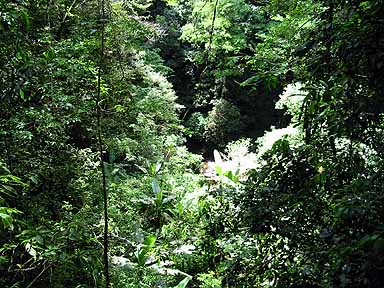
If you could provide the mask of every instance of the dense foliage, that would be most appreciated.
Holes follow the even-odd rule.
[[[303,287],[384,287],[384,281],[384,174],[383,142],[384,138],[384,70],[384,8],[382,1],[294,0],[279,1],[211,0],[58,1],[0,0],[0,286],[5,287]],[[105,242],[104,221],[103,176],[108,196],[108,247]],[[108,264],[102,257],[108,248]],[[109,268],[110,282],[106,276],[106,264]]]

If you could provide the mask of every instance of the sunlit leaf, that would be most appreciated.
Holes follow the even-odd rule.
[[[161,189],[159,184],[157,180],[158,179],[152,179],[152,190],[156,197],[157,195],[160,191]]]
[[[177,285],[172,288],[183,288],[187,287],[188,284],[191,279],[191,277],[187,277],[185,278]]]
[[[144,241],[144,245],[149,247],[153,247],[153,246],[156,241],[156,236],[152,235],[149,235]]]

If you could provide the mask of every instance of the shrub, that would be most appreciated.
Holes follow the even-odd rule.
[[[240,112],[239,108],[234,105],[230,102],[224,99],[220,99],[215,102],[212,110],[208,114],[207,121],[205,126],[203,135],[205,139],[214,144],[222,146],[228,142],[232,138],[237,136],[241,127],[240,116]]]

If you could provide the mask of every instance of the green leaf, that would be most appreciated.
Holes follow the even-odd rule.
[[[240,84],[241,87],[252,85],[254,85],[261,81],[259,76],[258,75],[254,75],[256,76],[253,76],[247,79],[241,83]]]
[[[278,14],[278,15],[271,17],[272,20],[280,22],[284,21],[284,17]]]
[[[160,170],[162,166],[162,164],[163,163],[159,162],[157,163],[156,164],[156,168],[155,173],[157,174]]]
[[[17,194],[16,190],[12,187],[8,185],[7,185],[4,184],[0,186],[0,192],[8,196],[9,197],[15,197]]]
[[[16,54],[16,58],[19,60],[23,60],[24,56],[22,52],[20,51],[19,50]]]
[[[55,51],[51,48],[47,50],[46,57],[47,60],[51,60],[54,59],[55,55]]]
[[[136,254],[137,259],[139,266],[144,266],[146,261],[148,252],[149,252],[154,245],[154,244],[156,240],[156,236],[152,235],[149,235],[144,241],[144,247],[140,248],[137,249]]]
[[[217,165],[215,165],[215,170],[218,175],[222,175],[223,174],[223,170],[221,166]]]
[[[139,266],[143,266],[145,264],[145,260],[147,251],[144,249],[138,249],[136,253],[137,261],[139,265]]]
[[[32,175],[30,178],[30,179],[34,184],[38,184],[38,177],[36,175]]]
[[[158,179],[153,179],[152,182],[152,190],[156,197],[157,197],[157,196],[161,189],[159,184],[157,180]]]
[[[156,202],[157,206],[161,206],[161,205],[163,202],[163,195],[162,191],[159,191],[156,196]]]
[[[44,244],[44,240],[42,236],[38,235],[37,234],[34,238],[38,244],[43,245]]]
[[[160,162],[156,162],[158,163],[151,163],[149,166],[149,172],[151,173],[149,173],[152,177],[156,175],[160,170],[162,166],[162,163]]]
[[[183,288],[187,287],[187,285],[191,279],[191,277],[187,277],[185,278],[177,285],[172,288]]]
[[[30,26],[30,23],[29,16],[27,12],[23,10],[20,11],[21,18],[26,30],[29,30]]]
[[[156,242],[156,236],[152,235],[149,235],[144,241],[144,245],[149,247],[153,247],[155,242]]]
[[[149,166],[150,175],[153,176],[157,175],[156,174],[156,165],[155,163],[151,163]]]
[[[134,164],[135,166],[145,174],[149,174],[147,169],[145,169],[145,168],[140,166],[136,164]]]
[[[9,227],[12,231],[13,226],[12,221],[13,223],[13,218],[9,215],[4,213],[0,213],[0,217],[3,225],[6,229],[7,228]]]
[[[25,95],[24,91],[20,89],[19,92],[19,94],[22,100],[25,100]]]

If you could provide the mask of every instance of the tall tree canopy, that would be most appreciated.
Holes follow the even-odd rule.
[[[298,0],[272,1],[225,0],[104,0],[0,1],[0,287],[203,287],[383,287],[384,247],[384,149],[384,104],[384,7],[381,1]]]

